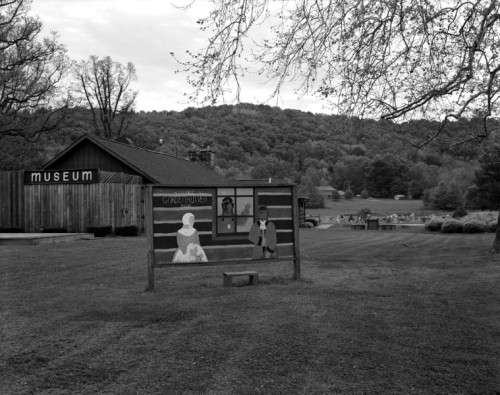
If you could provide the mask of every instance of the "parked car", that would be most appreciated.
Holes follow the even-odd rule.
[[[315,226],[318,226],[320,223],[320,217],[318,216],[308,216],[305,218],[305,222],[309,222]]]

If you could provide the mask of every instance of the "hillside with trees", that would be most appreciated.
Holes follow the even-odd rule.
[[[458,136],[464,140],[477,134],[482,125],[480,119],[461,119],[449,125],[446,131],[422,148],[416,148],[414,142],[423,135],[433,133],[438,124],[427,121],[415,121],[399,124],[385,120],[375,120],[311,113],[263,105],[242,104],[236,105],[209,106],[202,108],[188,108],[183,111],[139,112],[135,114],[123,136],[137,146],[186,158],[192,148],[209,148],[215,152],[215,170],[229,178],[246,179],[278,178],[287,179],[300,185],[302,193],[313,197],[316,186],[331,186],[340,190],[351,190],[356,196],[366,189],[371,197],[388,198],[398,194],[420,199],[425,193],[439,187],[463,198],[474,183],[476,170],[481,168],[481,158],[492,156],[491,146],[500,142],[498,134],[492,134],[487,141],[454,144]],[[14,138],[3,140],[0,160],[3,169],[37,168],[85,133],[94,133],[92,112],[84,108],[71,108],[59,132],[42,136],[36,145]]]

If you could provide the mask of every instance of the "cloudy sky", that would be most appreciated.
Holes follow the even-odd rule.
[[[169,52],[173,52],[181,57],[188,50],[195,51],[202,48],[205,44],[207,36],[199,30],[196,22],[198,18],[206,15],[206,0],[198,0],[189,10],[185,11],[173,5],[188,5],[190,0],[33,0],[31,11],[42,20],[45,32],[56,31],[60,36],[60,42],[64,44],[68,50],[68,55],[75,60],[87,59],[90,55],[109,56],[114,60],[125,64],[130,61],[135,65],[139,79],[133,87],[140,92],[137,101],[137,110],[172,110],[179,111],[194,104],[187,101],[183,93],[190,93],[190,88],[186,82],[186,75],[173,73],[180,68]],[[315,112],[323,112],[321,103],[314,97],[298,98],[291,91],[283,93],[279,101],[269,99],[272,87],[254,76],[243,81],[241,102],[263,103],[284,108],[292,108]]]

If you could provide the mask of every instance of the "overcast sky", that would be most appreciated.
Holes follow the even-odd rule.
[[[135,65],[139,79],[134,85],[134,89],[138,90],[137,110],[172,110],[179,111],[194,105],[186,100],[184,93],[191,91],[186,82],[186,75],[173,73],[180,68],[169,52],[173,52],[181,57],[188,50],[195,51],[200,49],[205,45],[206,37],[198,28],[196,20],[204,15],[206,0],[198,0],[187,12],[177,8],[171,4],[189,4],[190,0],[34,0],[31,8],[32,14],[39,16],[44,25],[44,32],[57,31],[60,36],[60,42],[66,46],[69,56],[75,60],[87,59],[90,55],[109,56],[114,60],[124,64],[130,61]],[[275,99],[268,101],[272,87],[254,76],[243,82],[241,101],[258,104],[263,103],[284,108],[292,108],[315,112],[323,112],[321,102],[312,97],[300,99],[292,93],[284,93],[278,103]]]

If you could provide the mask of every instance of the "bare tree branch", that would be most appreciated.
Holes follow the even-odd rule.
[[[30,3],[28,0],[0,0],[0,136],[19,136],[35,142],[41,134],[56,130],[64,118],[69,100],[69,94],[62,91],[61,82],[70,65],[64,46],[58,43],[56,34],[42,39],[39,38],[42,25],[39,20],[28,15]]]
[[[451,1],[443,0],[405,0],[383,1],[327,0],[304,0],[276,3],[263,0],[234,2],[230,0],[212,1],[213,6],[208,16],[198,22],[202,30],[211,29],[213,34],[204,49],[196,53],[188,52],[189,60],[180,62],[194,91],[190,99],[213,103],[223,98],[234,82],[238,93],[241,86],[241,76],[248,71],[248,64],[252,62],[261,65],[257,71],[274,83],[274,95],[278,96],[285,84],[295,84],[298,94],[319,94],[325,101],[325,105],[342,114],[375,117],[391,120],[402,120],[410,118],[441,118],[444,125],[461,116],[475,116],[479,112],[486,118],[498,115],[498,93],[499,89],[498,68],[500,64],[500,5],[498,0]],[[248,51],[250,35],[263,26],[269,30],[271,34],[255,36],[250,43],[252,51]],[[486,136],[492,132],[485,129]]]
[[[94,127],[97,134],[106,138],[115,139],[121,136],[126,129],[133,113],[137,92],[130,89],[130,84],[138,78],[134,66],[131,62],[125,66],[107,57],[100,59],[96,56],[90,56],[88,61],[82,61],[76,65],[75,72],[80,83],[79,91],[92,112]]]

